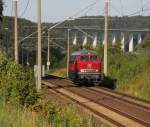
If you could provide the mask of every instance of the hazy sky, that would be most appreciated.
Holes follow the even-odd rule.
[[[104,0],[41,0],[42,2],[42,21],[45,22],[54,22],[63,20],[67,18],[68,17],[70,17],[78,12],[80,12],[78,14],[73,17],[76,17],[88,15],[103,15],[104,4]],[[114,16],[128,15],[138,11],[142,10],[142,5],[144,9],[149,9],[150,7],[150,0],[110,0],[110,3],[109,14]],[[27,5],[28,1],[28,0],[19,0],[18,5],[18,9],[19,17],[22,15],[22,18],[26,18],[32,20],[32,21],[36,21],[36,0],[29,0],[29,2],[28,7]],[[12,0],[3,0],[5,4],[4,11],[4,15],[9,15],[9,16],[13,14],[12,11]],[[146,15],[150,15],[150,11],[148,10],[149,11],[145,11],[142,13],[137,13],[139,14]],[[95,2],[97,2],[97,3],[87,8],[85,8]],[[26,8],[27,6],[27,8],[25,12],[26,13],[23,13],[25,9]]]

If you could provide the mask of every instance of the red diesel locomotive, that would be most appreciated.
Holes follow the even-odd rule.
[[[84,50],[80,50],[82,51],[78,51],[71,54],[69,64],[69,78],[74,82],[84,83],[84,82],[88,83],[99,84],[100,80],[101,82],[102,76],[102,65],[100,57],[96,52],[92,51]]]

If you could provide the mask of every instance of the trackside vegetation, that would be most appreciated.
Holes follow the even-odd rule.
[[[112,78],[117,80],[116,83],[116,90],[119,91],[124,92],[131,95],[139,97],[145,99],[150,100],[150,59],[150,40],[149,38],[145,38],[145,39],[141,45],[140,45],[136,48],[134,53],[123,53],[119,52],[117,53],[113,53],[109,54],[109,74]]]
[[[1,102],[9,102],[24,105],[34,105],[37,101],[39,97],[38,93],[36,92],[34,80],[32,73],[32,71],[28,68],[23,68],[22,66],[15,63],[14,60],[10,59],[8,59],[5,53],[1,50],[0,51],[0,96]]]
[[[35,88],[35,84],[32,71],[30,68],[25,68],[20,65],[16,64],[13,59],[7,58],[6,54],[0,49],[0,126],[5,127],[80,127],[78,126],[87,127],[92,127],[93,119],[90,115],[84,114],[79,114],[76,107],[71,104],[63,104],[56,102],[51,102],[50,100],[46,100],[45,97],[41,92],[41,94],[37,93]]]

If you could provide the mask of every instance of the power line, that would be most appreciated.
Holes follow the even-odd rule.
[[[100,10],[97,9],[97,10],[94,8],[94,4],[93,6],[89,7],[85,13],[84,11],[84,15],[89,15],[87,13],[90,11],[95,12],[93,11],[97,11],[99,13],[99,12],[103,12],[104,14],[104,8]]]
[[[12,18],[13,14],[13,1],[11,7],[11,12],[10,13]]]
[[[141,15],[143,15],[143,0],[141,0]]]
[[[150,10],[150,9],[146,8],[148,9],[144,9],[150,2],[150,0],[149,0],[144,4],[143,5],[143,0],[141,0],[141,9],[136,11],[136,12],[131,13],[131,14],[125,16],[130,16],[128,17],[132,16],[145,12]]]
[[[121,10],[121,14],[123,18],[124,15],[124,8],[122,2],[122,0],[120,0]]]
[[[57,26],[63,23],[68,20],[72,19],[74,17],[88,8],[94,5],[99,1],[97,0],[96,1],[89,5],[77,12],[73,15],[70,17],[68,17],[64,20],[60,22],[59,22],[48,29],[52,29]],[[29,37],[30,37],[36,34],[38,32],[36,31],[32,33],[21,40],[20,39],[20,43],[21,43]],[[43,31],[47,28],[45,27],[41,30]]]
[[[116,12],[122,15],[122,14],[114,5],[110,3],[109,6],[113,8]],[[109,9],[110,9],[110,8],[109,7]]]
[[[75,17],[76,16],[82,12],[90,8],[95,5],[98,1],[99,0],[96,0],[96,1],[92,3],[84,8],[80,10],[72,16],[70,17]]]
[[[125,16],[133,16],[141,13],[144,14],[142,13],[150,10],[148,9],[144,9],[144,7],[146,7],[150,2],[150,0],[149,0],[144,4],[143,5],[143,0],[139,0],[141,1],[141,6],[140,10],[138,10],[130,14],[126,15],[124,15],[123,4],[122,5],[122,0],[120,0],[121,9],[121,13],[111,2],[110,5],[117,13],[122,15],[122,17]]]
[[[127,16],[129,17],[134,16],[141,13],[142,12],[150,11],[150,8],[146,8],[148,9],[139,10],[128,15]]]
[[[89,37],[93,39],[94,39],[94,37],[81,29],[79,27],[75,26],[73,27],[75,28]]]
[[[20,18],[23,17],[23,16],[26,12],[30,2],[30,0],[28,0],[25,8],[22,13],[21,12]]]
[[[147,6],[148,4],[149,6],[150,0],[148,0],[144,5],[143,3],[143,8]]]
[[[23,41],[32,36],[36,34],[38,32],[36,31],[34,32],[29,35],[25,37],[21,40],[19,42],[21,45],[23,42]],[[46,27],[46,26],[41,30],[43,31]]]

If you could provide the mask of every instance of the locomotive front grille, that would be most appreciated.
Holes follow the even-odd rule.
[[[100,80],[100,75],[102,74],[98,73],[78,73],[78,76],[79,80],[84,81],[82,80],[87,81],[94,81],[92,82],[96,81],[95,82]]]

